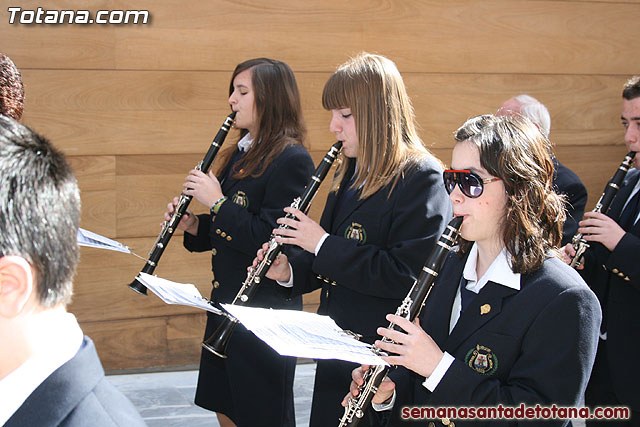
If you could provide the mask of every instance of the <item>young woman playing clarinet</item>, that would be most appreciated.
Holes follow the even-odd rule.
[[[451,167],[443,173],[445,187],[450,194],[454,215],[463,217],[458,251],[450,253],[437,278],[418,322],[413,323],[394,314],[386,318],[405,332],[379,328],[378,333],[394,342],[376,341],[376,345],[391,355],[383,358],[391,364],[401,366],[381,385],[373,401],[375,410],[394,408],[390,426],[407,420],[406,406],[453,407],[515,407],[523,403],[530,406],[576,406],[583,394],[595,356],[601,313],[595,296],[576,272],[557,257],[565,214],[562,199],[553,190],[553,169],[549,142],[529,120],[519,117],[496,117],[487,114],[469,120],[456,132]],[[357,395],[364,367],[354,370],[350,396]],[[476,419],[473,425],[488,425],[499,421]],[[568,420],[557,419],[552,422],[561,425]],[[465,425],[464,420],[455,420],[455,425]]]
[[[372,342],[375,338],[375,326],[384,320],[384,315],[395,308],[410,289],[422,266],[424,254],[430,251],[451,216],[451,210],[441,178],[441,163],[425,148],[416,133],[413,112],[401,75],[393,62],[379,55],[362,54],[341,65],[325,85],[323,93],[323,107],[331,112],[330,130],[343,144],[342,152],[344,160],[338,169],[319,225],[298,210],[286,208],[297,220],[282,218],[277,223],[289,225],[290,229],[277,231],[279,242],[300,247],[305,251],[289,259],[282,257],[273,264],[267,276],[276,279],[290,287],[293,296],[322,288],[319,312],[333,318],[341,328],[362,335],[362,340]],[[350,380],[350,373],[355,364],[332,360],[321,360],[317,363],[310,426],[336,425],[343,411],[340,404]]]
[[[230,303],[240,289],[257,248],[269,239],[283,208],[301,194],[315,167],[303,143],[306,131],[302,115],[298,89],[293,72],[287,64],[273,59],[257,58],[238,64],[232,76],[229,91],[229,104],[236,113],[235,126],[241,130],[238,143],[222,152],[221,167],[216,175],[192,170],[184,183],[184,193],[192,196],[210,209],[210,214],[196,216],[189,213],[182,218],[179,228],[185,230],[184,245],[191,252],[211,251],[213,274],[211,301],[218,303]],[[202,407],[217,412],[221,426],[294,426],[293,383],[296,358],[282,357],[239,324],[231,336],[227,349],[227,358],[220,358],[203,348],[195,402]],[[262,307],[301,309],[301,297],[285,299],[279,286],[270,280],[265,280],[250,304]],[[222,321],[222,317],[207,313],[206,338],[210,337]],[[175,207],[176,200],[169,207],[168,217]]]

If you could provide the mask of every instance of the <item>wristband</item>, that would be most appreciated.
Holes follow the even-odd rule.
[[[227,198],[228,197],[224,196],[220,198],[211,206],[210,211],[211,215],[214,216],[218,214],[219,210],[222,205],[227,199]]]

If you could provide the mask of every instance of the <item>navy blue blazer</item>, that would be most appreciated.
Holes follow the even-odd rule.
[[[581,273],[585,280],[592,288],[598,297],[602,306],[604,317],[602,331],[607,333],[607,340],[600,343],[606,347],[609,364],[610,377],[616,395],[621,402],[628,405],[635,411],[640,411],[640,390],[637,386],[640,381],[640,373],[636,366],[636,357],[640,352],[640,319],[637,315],[637,311],[640,306],[640,263],[637,256],[640,252],[640,221],[629,229],[612,252],[599,243],[593,243],[585,253],[584,269]],[[640,177],[640,171],[632,169],[628,173],[619,191],[606,214],[618,222],[624,205]]]
[[[347,174],[340,190],[329,194],[320,224],[330,235],[324,242],[317,256],[304,252],[290,259],[294,274],[294,293],[306,293],[322,287],[319,313],[328,315],[342,328],[361,334],[369,341],[377,336],[376,329],[384,320],[386,314],[395,311],[415,280],[426,258],[452,215],[451,204],[442,179],[442,170],[435,158],[425,158],[420,164],[408,167],[389,197],[389,188],[384,188],[368,198],[361,200],[354,196],[337,208],[337,202],[346,188]]]
[[[557,193],[567,195],[567,202],[566,206],[567,212],[567,217],[564,225],[562,243],[563,246],[571,242],[573,236],[577,233],[578,223],[583,217],[588,197],[586,188],[578,176],[571,170],[562,164],[554,157],[553,160],[555,170],[553,184]]]
[[[391,375],[397,386],[397,397],[392,425],[402,425],[399,416],[400,407],[407,405],[452,406],[516,406],[521,403],[530,404],[576,406],[586,387],[596,353],[601,314],[597,298],[574,270],[556,258],[548,258],[539,270],[521,276],[521,289],[517,291],[489,281],[463,313],[450,335],[449,328],[452,307],[466,260],[455,253],[451,253],[443,266],[422,313],[421,324],[442,350],[454,356],[455,360],[433,393],[423,387],[424,378],[404,368],[394,371]]]
[[[200,215],[197,236],[184,233],[184,246],[191,251],[211,251],[213,274],[211,300],[217,303],[229,303],[234,299],[247,276],[247,268],[252,262],[257,251],[269,238],[278,218],[284,216],[283,209],[301,195],[313,172],[314,165],[306,149],[300,145],[290,145],[270,164],[262,175],[256,178],[248,177],[238,180],[229,176],[229,166],[219,177],[223,193],[229,198],[221,207],[213,222],[211,215]],[[221,359],[202,349],[200,371],[195,400],[196,404],[210,410],[226,414],[239,426],[268,425],[294,426],[293,385],[296,359],[282,357],[239,324],[235,327],[227,348],[228,359]],[[302,307],[301,297],[287,298],[287,292],[273,281],[265,278],[249,303],[252,306],[275,308],[298,309]],[[204,337],[209,338],[222,321],[222,317],[207,312],[207,323]],[[252,410],[246,410],[244,403],[248,398],[252,403]],[[240,155],[237,150],[229,165],[238,160]]]
[[[258,249],[269,240],[272,230],[277,227],[276,220],[284,215],[283,209],[291,204],[295,198],[301,195],[313,172],[314,166],[310,156],[303,146],[297,144],[289,146],[258,178],[248,177],[240,180],[227,176],[220,176],[223,194],[230,197],[221,207],[213,222],[210,214],[199,215],[199,228],[196,236],[184,233],[184,246],[191,252],[212,251],[213,288],[211,298],[215,302],[230,303],[236,295],[247,275],[247,267],[251,265]],[[280,286],[270,279],[264,279],[251,301],[252,306],[276,308],[298,308],[302,305],[300,299],[286,300]]]
[[[85,336],[81,348],[74,357],[51,374],[28,398],[3,427],[23,427],[27,426],[50,427],[73,427],[102,426],[135,427],[146,425],[131,402],[107,380],[91,338]]]

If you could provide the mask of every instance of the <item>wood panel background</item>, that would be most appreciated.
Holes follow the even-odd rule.
[[[155,239],[167,202],[179,193],[185,174],[200,160],[228,111],[227,96],[228,79],[237,62],[262,55],[286,61],[296,72],[309,131],[308,144],[316,163],[334,141],[328,130],[329,114],[321,108],[321,89],[334,68],[361,50],[383,54],[396,62],[409,88],[424,141],[446,163],[450,158],[453,131],[468,117],[495,111],[504,100],[519,93],[529,93],[544,102],[552,113],[552,134],[558,158],[580,176],[588,188],[590,210],[625,152],[619,117],[621,84],[639,70],[634,41],[640,38],[638,1],[589,1],[503,0],[469,1],[388,0],[316,1],[210,0],[186,3],[167,0],[69,0],[45,2],[47,10],[148,10],[152,18],[147,25],[10,25],[8,7],[36,10],[43,2],[3,0],[0,10],[0,49],[11,57],[23,73],[27,95],[24,122],[51,139],[69,156],[82,190],[83,208],[82,227],[128,244],[136,252],[144,256]],[[126,288],[144,263],[132,256],[83,247],[72,310],[87,334],[93,336],[106,369],[169,369],[197,364],[205,315],[184,307],[167,306],[152,296],[144,298]],[[188,255],[178,236],[166,251],[156,272],[162,277],[196,284],[205,296],[210,290],[209,254]],[[318,220],[326,194],[326,184],[311,211]],[[316,293],[305,298],[305,309],[313,310],[318,302]]]

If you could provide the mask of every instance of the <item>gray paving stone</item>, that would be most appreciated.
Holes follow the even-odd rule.
[[[197,379],[197,371],[181,371],[177,372],[165,372],[134,374],[108,375],[109,381],[127,396],[134,404],[149,427],[220,427],[215,414],[197,406],[193,403]],[[298,427],[307,427],[309,418],[316,363],[299,363],[296,368],[296,373],[294,385],[294,397],[296,416],[296,423]]]

